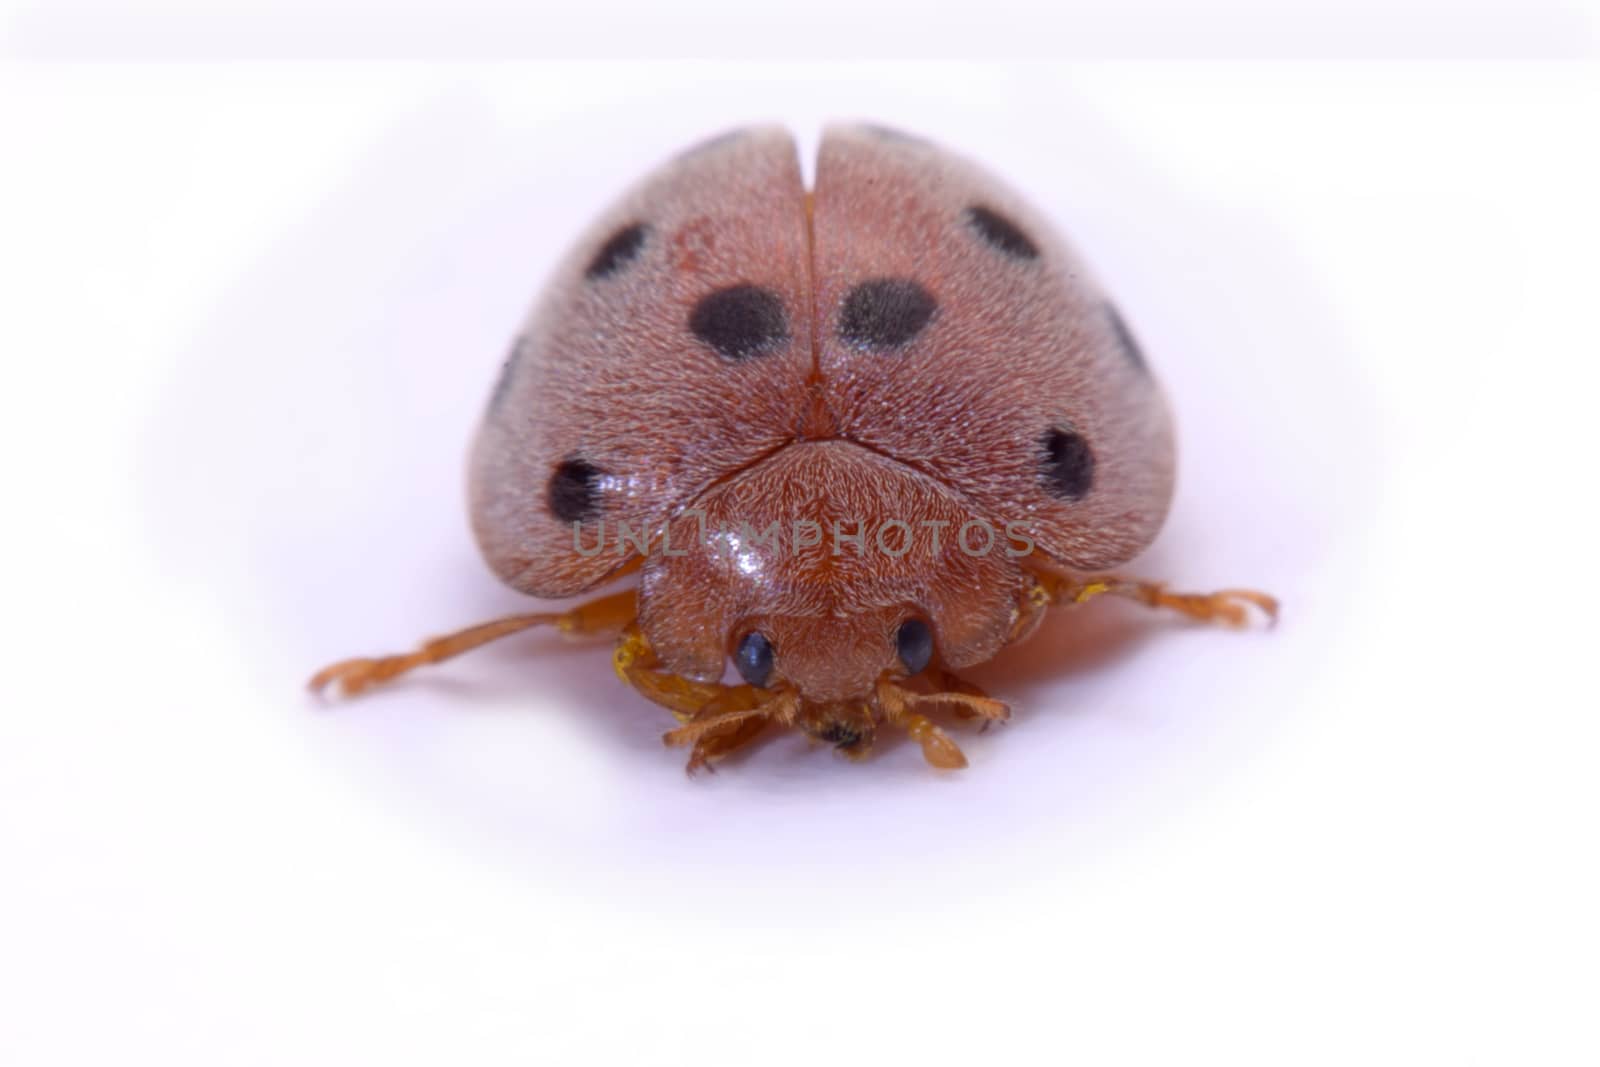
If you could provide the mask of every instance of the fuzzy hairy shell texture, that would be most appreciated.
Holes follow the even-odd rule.
[[[483,555],[497,575],[517,589],[546,598],[572,595],[597,585],[626,561],[627,551],[611,544],[593,557],[574,552],[571,522],[549,509],[549,485],[560,463],[579,458],[592,470],[593,517],[654,527],[710,484],[794,439],[797,421],[795,396],[804,394],[813,363],[810,330],[809,252],[804,189],[793,139],[782,129],[761,129],[685,154],[645,179],[594,225],[557,269],[507,362],[477,436],[468,473],[471,518]],[[697,337],[687,324],[706,295],[746,284],[772,291],[787,312],[786,340],[751,358],[730,361]],[[589,268],[613,234],[640,223],[647,229],[633,257],[602,277],[592,277]]]
[[[945,664],[958,668],[986,661],[1006,643],[1024,576],[1000,536],[980,540],[981,524],[971,528],[964,548],[960,530],[979,518],[965,500],[935,479],[852,443],[836,439],[798,443],[710,490],[697,505],[713,544],[710,550],[652,557],[642,574],[641,622],[665,663],[677,674],[712,681],[722,673],[730,636],[759,629],[777,650],[782,676],[812,699],[843,699],[869,692],[876,678],[895,657],[894,631],[910,615],[935,619]],[[673,543],[693,543],[701,515],[681,517],[670,530]]]
[[[474,529],[487,563],[510,586],[541,597],[569,596],[600,585],[639,553],[615,533],[622,522],[657,545],[665,531],[683,555],[646,554],[639,624],[668,667],[690,678],[716,678],[738,636],[756,627],[773,639],[781,673],[814,700],[860,695],[894,657],[895,628],[912,615],[929,621],[942,662],[955,667],[987,660],[1009,637],[1026,571],[1001,545],[983,556],[919,540],[907,553],[834,551],[832,523],[901,521],[917,531],[978,521],[997,531],[1019,525],[1043,559],[1066,569],[1097,570],[1122,564],[1150,544],[1164,520],[1174,486],[1174,443],[1166,401],[1117,310],[1051,226],[1004,185],[971,163],[927,142],[867,126],[830,126],[821,142],[814,192],[804,190],[793,137],[779,127],[739,130],[678,156],[639,184],[591,228],[562,264],[519,337],[488,407],[471,457],[470,502]],[[764,545],[737,532],[779,526],[790,539],[795,518],[814,520],[825,534],[822,545]],[[573,524],[588,529],[589,550],[579,552]],[[710,537],[688,536],[691,521]]]
[[[868,128],[832,128],[822,142],[817,168],[813,256],[821,366],[839,432],[940,478],[990,520],[1026,520],[1044,552],[1065,566],[1092,571],[1122,564],[1148,545],[1164,521],[1172,493],[1175,457],[1171,424],[1163,393],[1148,371],[1124,349],[1110,302],[1052,227],[1011,191],[967,161],[920,140],[881,137]],[[890,354],[848,342],[837,329],[836,316],[853,288],[870,278],[913,279],[936,298],[937,308],[924,328]],[[1057,427],[1078,435],[1093,451],[1092,485],[1080,499],[1062,499],[1041,476],[1045,437]],[[970,212],[975,208],[1008,221],[1036,249],[1033,256],[1008,253],[986,238]]]

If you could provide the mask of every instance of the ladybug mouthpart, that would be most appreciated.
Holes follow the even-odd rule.
[[[851,759],[862,759],[871,751],[879,722],[902,728],[918,744],[928,764],[943,769],[958,769],[968,765],[959,747],[943,730],[918,709],[940,705],[952,706],[958,717],[1000,723],[1009,718],[1009,707],[950,675],[941,680],[955,688],[926,694],[905,688],[896,678],[881,677],[871,698],[864,701],[807,701],[788,685],[774,693],[747,686],[730,688],[695,711],[679,715],[685,724],[663,735],[666,744],[692,746],[687,772],[693,774],[754,739],[769,725],[798,729],[811,738],[828,743]],[[642,640],[636,631],[629,640]]]
[[[830,744],[838,751],[852,758],[862,758],[870,751],[875,737],[875,726],[869,710],[864,707],[853,708],[848,705],[826,704],[818,706],[807,706],[801,728],[812,738]]]

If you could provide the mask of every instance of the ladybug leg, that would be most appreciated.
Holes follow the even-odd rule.
[[[980,718],[982,730],[995,723],[1009,721],[1010,710],[1008,705],[991,697],[979,687],[940,667],[930,668],[929,677],[937,691],[922,698],[929,702],[951,704],[957,717],[964,719]]]
[[[441,662],[503,637],[539,626],[553,626],[566,634],[583,635],[615,629],[631,623],[637,612],[636,591],[630,590],[591,601],[561,613],[532,613],[507,617],[427,641],[415,652],[374,658],[354,658],[335,663],[316,673],[309,682],[309,688],[318,692],[335,682],[343,695],[350,696],[420,666]]]
[[[1279,603],[1273,596],[1253,590],[1230,589],[1204,594],[1168,592],[1164,583],[1141,581],[1109,575],[1080,578],[1049,574],[1038,576],[1039,585],[1056,605],[1082,603],[1099,595],[1112,595],[1134,600],[1153,608],[1166,608],[1202,622],[1219,622],[1232,627],[1241,627],[1248,622],[1250,606],[1264,614],[1270,626],[1277,622]]]
[[[930,698],[926,695],[913,693],[886,679],[880,681],[877,688],[877,706],[887,722],[901,726],[920,746],[925,760],[932,766],[942,769],[959,769],[967,766],[967,760],[958,745],[938,726],[927,717],[913,710],[916,700]]]
[[[654,650],[636,624],[629,623],[619,637],[613,660],[619,678],[646,698],[668,709],[684,724],[662,736],[666,745],[693,745],[686,770],[692,774],[755,739],[769,723],[792,724],[798,709],[798,699],[791,693],[781,693],[775,697],[750,685],[730,686],[687,679],[661,668]]]
[[[681,721],[686,723],[730,687],[715,683],[700,682],[678,676],[660,667],[658,658],[648,640],[634,623],[630,622],[619,636],[613,656],[613,666],[619,678],[647,699],[668,709]]]
[[[692,744],[691,755],[685,769],[690,776],[702,769],[710,769],[712,760],[721,758],[748,743],[761,733],[769,723],[792,724],[799,705],[798,696],[790,690],[773,696],[748,685],[727,687],[685,724],[663,735],[663,742],[670,746]]]
[[[714,761],[719,760],[750,743],[766,730],[771,721],[768,717],[752,716],[724,730],[708,733],[695,742],[685,769],[690,776],[702,769],[709,771],[714,770]]]

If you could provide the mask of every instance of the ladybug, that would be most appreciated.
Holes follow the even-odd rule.
[[[1176,445],[1166,400],[1128,324],[1045,219],[979,167],[924,140],[866,124],[825,129],[811,192],[805,188],[792,135],[778,126],[737,130],[688,150],[647,177],[597,222],[563,263],[514,344],[487,403],[470,459],[470,510],[475,537],[491,570],[512,588],[540,598],[571,598],[636,572],[634,585],[563,612],[516,615],[428,642],[412,654],[340,661],[315,675],[314,690],[336,682],[346,695],[530,627],[617,635],[613,664],[621,680],[680,720],[664,741],[688,747],[691,773],[775,727],[797,729],[854,757],[867,753],[879,727],[906,730],[935,768],[965,767],[962,751],[928,713],[942,710],[983,725],[1007,720],[1009,707],[956,675],[1031,634],[1049,609],[1108,594],[1239,627],[1252,605],[1275,620],[1275,599],[1248,589],[1189,595],[1105,572],[1138,555],[1161,529],[1173,492]]]

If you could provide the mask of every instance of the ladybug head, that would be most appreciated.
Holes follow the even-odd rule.
[[[794,443],[701,497],[694,516],[670,534],[676,549],[648,559],[641,582],[640,625],[667,669],[700,680],[721,679],[730,663],[743,681],[758,688],[795,691],[809,706],[872,700],[880,680],[918,675],[937,661],[955,669],[989,658],[1005,643],[1015,620],[1024,572],[998,541],[989,553],[966,552],[953,533],[973,518],[963,502],[931,478],[883,456],[842,440]],[[815,735],[849,745],[848,717],[835,710],[814,715]]]
[[[841,616],[769,615],[749,621],[732,635],[731,661],[740,679],[759,688],[794,687],[808,703],[827,704],[872,698],[879,678],[916,676],[926,669],[935,657],[933,632],[924,618],[905,609],[892,608],[856,612]],[[845,726],[852,720],[836,708],[818,717],[816,737],[843,746],[851,742]]]

